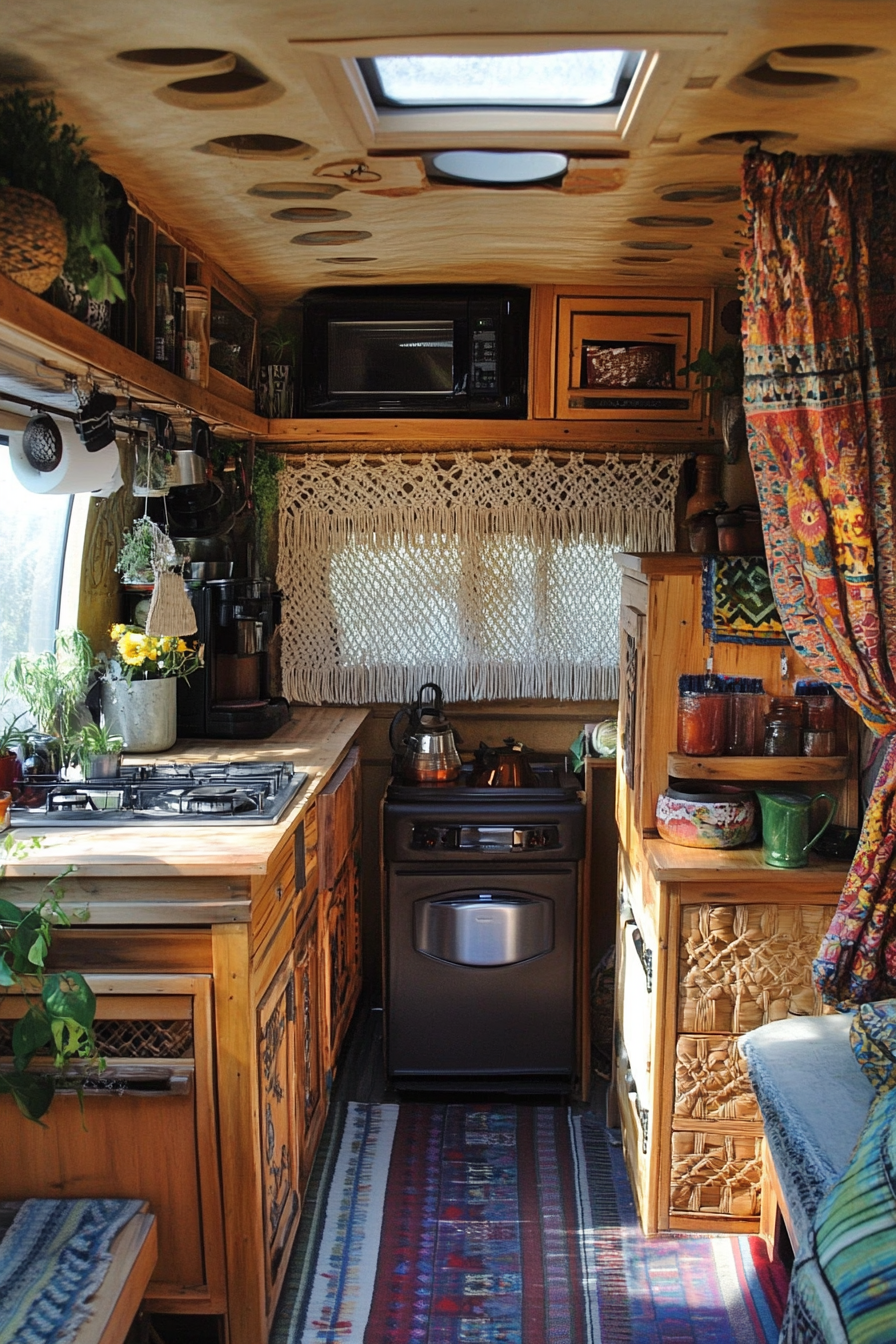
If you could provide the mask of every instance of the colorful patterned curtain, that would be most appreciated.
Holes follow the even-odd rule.
[[[744,258],[745,399],[751,460],[756,475],[773,588],[786,633],[815,676],[828,681],[876,734],[896,733],[896,245],[896,157],[884,154],[802,157],[755,152],[744,163],[748,242]],[[859,846],[833,921],[815,964],[815,980],[827,1003],[849,1004],[896,995],[896,736],[890,742],[866,815]]]

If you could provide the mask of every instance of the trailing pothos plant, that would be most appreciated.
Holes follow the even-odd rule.
[[[97,1000],[83,976],[76,971],[49,972],[46,967],[55,927],[70,927],[72,920],[60,904],[62,882],[74,869],[70,868],[50,880],[39,902],[27,910],[0,898],[0,993],[19,992],[27,1004],[25,1013],[16,1020],[12,1032],[13,1069],[0,1071],[0,1094],[11,1094],[23,1116],[38,1122],[50,1107],[57,1087],[73,1061],[78,1060],[100,1069],[104,1062],[98,1057],[93,1027]],[[10,831],[0,845],[0,877],[9,862],[25,860],[29,851],[40,847],[41,836],[19,841]],[[53,1069],[31,1069],[35,1058],[52,1058]],[[74,916],[79,919],[89,918],[85,909]]]

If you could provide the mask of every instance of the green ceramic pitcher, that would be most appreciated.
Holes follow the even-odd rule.
[[[810,797],[803,794],[757,789],[756,794],[760,803],[762,818],[763,859],[766,864],[777,867],[794,868],[808,865],[808,851],[815,845],[830,823],[836,810],[838,800],[824,791]],[[809,816],[811,805],[820,798],[826,798],[830,805],[827,817],[818,832],[809,840]]]

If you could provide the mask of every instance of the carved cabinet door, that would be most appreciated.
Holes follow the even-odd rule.
[[[260,1115],[266,1291],[268,1305],[273,1301],[276,1284],[300,1213],[298,1126],[296,1087],[296,1051],[297,1047],[295,953],[291,950],[279,968],[257,1010],[257,1036]]]
[[[296,1088],[299,1117],[300,1179],[303,1190],[308,1179],[326,1114],[326,1092],[324,1084],[324,1063],[321,1027],[321,997],[320,948],[318,936],[318,914],[316,908],[309,913],[297,936],[295,946],[295,997],[297,1012],[296,1053]]]

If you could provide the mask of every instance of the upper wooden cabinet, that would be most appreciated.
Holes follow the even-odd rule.
[[[710,340],[713,299],[711,290],[667,291],[661,298],[617,290],[539,286],[534,290],[531,358],[533,418],[596,422],[597,437],[623,437],[627,439],[695,439],[709,436],[708,395],[692,374],[680,372]]]

